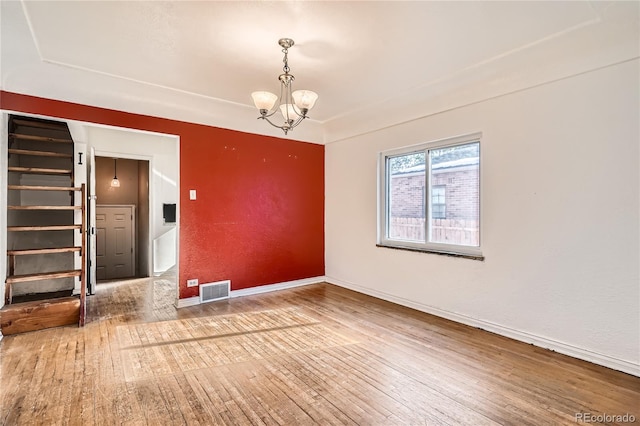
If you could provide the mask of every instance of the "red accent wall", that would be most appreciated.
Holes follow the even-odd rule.
[[[0,91],[0,109],[176,135],[180,136],[180,177],[179,290],[180,298],[197,296],[198,288],[186,288],[186,279],[198,278],[201,283],[231,279],[233,290],[324,275],[324,146],[246,133],[197,124]],[[189,189],[197,189],[197,200],[189,201]]]

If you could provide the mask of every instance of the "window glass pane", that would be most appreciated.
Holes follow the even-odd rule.
[[[425,242],[425,152],[421,152],[387,158],[387,192],[388,196],[387,217],[387,236],[391,239],[421,242]]]
[[[429,150],[430,171],[430,209],[429,242],[479,247],[479,142],[473,143],[437,149]]]
[[[431,217],[435,219],[444,219],[446,216],[446,201],[445,194],[446,188],[443,184],[438,186],[431,186]]]

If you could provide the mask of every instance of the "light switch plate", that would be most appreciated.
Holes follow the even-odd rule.
[[[196,200],[196,191],[197,190],[194,189],[190,190],[190,200]]]

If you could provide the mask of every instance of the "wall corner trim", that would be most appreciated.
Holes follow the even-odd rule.
[[[324,276],[315,277],[302,279],[253,287],[239,290],[232,290],[230,293],[230,298],[240,297],[292,288],[313,284],[321,283],[326,281],[326,277]],[[176,308],[181,308],[198,305],[200,304],[200,299],[198,295],[190,298],[178,299],[176,303]]]
[[[607,355],[574,346],[558,341],[521,331],[483,320],[440,309],[382,292],[364,287],[360,285],[332,277],[326,276],[325,281],[332,284],[374,297],[430,314],[497,334],[516,340],[554,351],[569,356],[629,374],[640,377],[640,364],[634,363]]]

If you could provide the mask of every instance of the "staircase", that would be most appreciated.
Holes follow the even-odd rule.
[[[74,186],[74,144],[66,123],[10,115],[8,142],[7,241],[7,277],[5,283],[5,305],[0,311],[0,328],[3,335],[7,335],[72,324],[84,325],[86,300],[85,245],[85,185]]]

